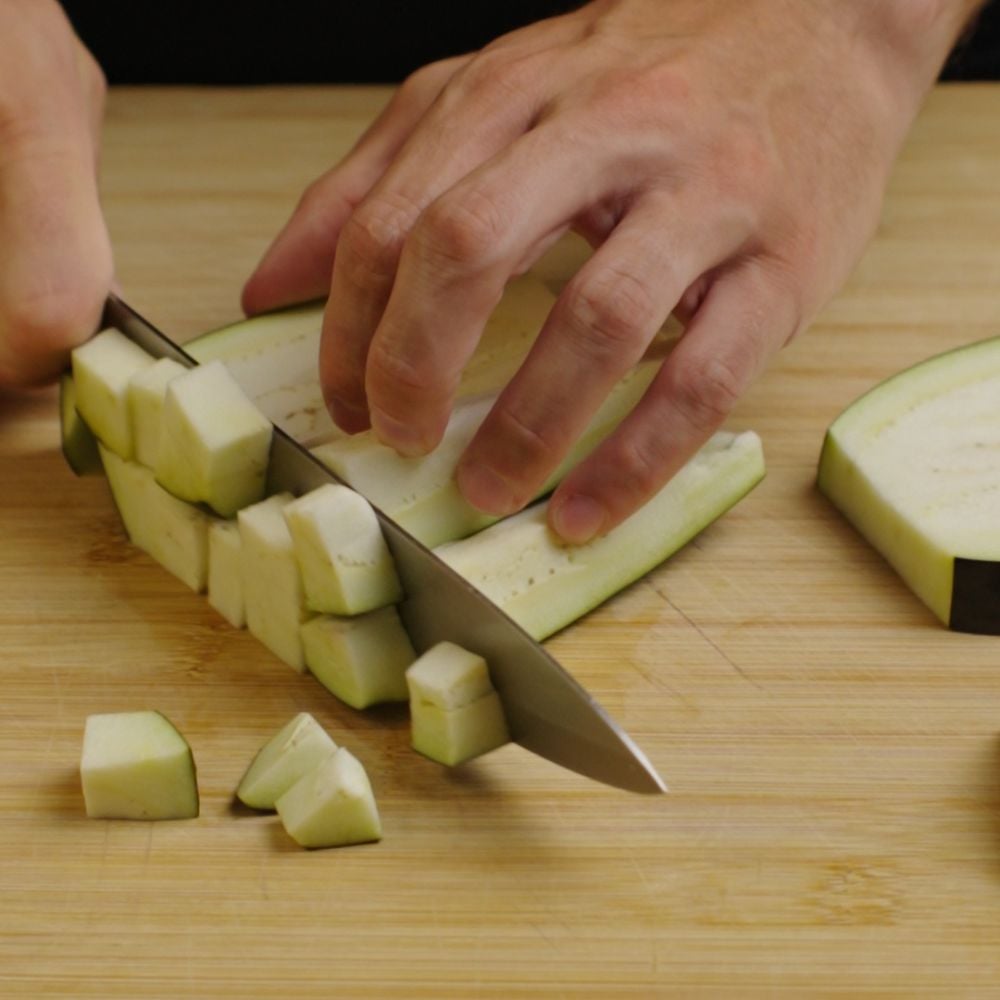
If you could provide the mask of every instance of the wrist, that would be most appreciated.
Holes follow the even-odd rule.
[[[877,52],[881,60],[902,88],[918,102],[933,84],[954,46],[985,4],[984,0],[852,0],[841,9],[847,8],[855,19],[855,28]]]

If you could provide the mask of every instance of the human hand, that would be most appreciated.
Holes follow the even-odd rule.
[[[973,4],[967,0],[596,0],[580,10],[507,35],[475,55],[428,66],[409,79],[345,161],[314,183],[246,286],[243,305],[252,312],[329,292],[319,372],[334,419],[349,431],[371,425],[380,438],[406,455],[433,449],[445,426],[460,373],[509,277],[525,269],[569,227],[582,232],[597,249],[563,291],[526,362],[505,389],[466,452],[457,473],[460,488],[473,505],[504,515],[528,503],[613,385],[633,365],[672,310],[680,316],[686,331],[633,413],[557,490],[550,504],[550,525],[567,540],[579,543],[614,526],[656,492],[720,425],[773,353],[803,329],[845,279],[876,224],[887,178],[905,132]]]
[[[111,249],[99,204],[96,178],[99,138],[105,88],[102,72],[74,33],[59,4],[51,0],[0,0],[0,386],[36,384],[56,375],[65,364],[68,351],[95,331],[112,277]]]

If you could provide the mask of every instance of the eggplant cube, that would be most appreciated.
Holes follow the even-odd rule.
[[[490,679],[486,662],[483,658],[452,643],[442,642],[420,657],[407,671],[410,699],[412,745],[417,751],[438,762],[453,766],[494,749],[511,741],[502,705]]]
[[[209,604],[217,611],[235,628],[245,628],[246,619],[241,566],[241,538],[237,521],[213,519],[209,527],[208,542],[207,594]]]
[[[76,406],[80,414],[96,437],[108,448],[120,457],[127,459],[133,457],[134,447],[128,404],[128,386],[135,373],[153,364],[155,359],[123,334],[114,329],[106,329],[73,351],[71,357],[73,375],[77,394]]]
[[[330,483],[310,492],[285,507],[284,513],[292,538],[309,608],[314,611],[339,615],[355,615],[398,602],[402,597],[402,590],[393,560],[372,507],[364,497],[348,487]]]
[[[310,848],[336,847],[381,840],[381,824],[370,782],[362,764],[348,751],[341,747],[306,774],[277,800],[276,807],[283,825],[292,838],[302,846]]]
[[[161,431],[156,467],[157,480],[175,496],[193,502],[204,502],[223,517],[232,517],[242,508],[258,501],[264,496],[272,426],[248,398],[220,360],[188,370],[168,383],[163,405]]]
[[[415,659],[416,655],[395,607],[390,606],[355,617],[345,618],[324,615],[313,619],[300,626],[307,667],[325,688],[351,707],[362,709],[378,703],[408,700],[406,670]]]
[[[132,376],[128,388],[128,404],[132,430],[135,460],[151,469],[155,468],[159,449],[162,409],[167,387],[170,381],[188,370],[174,359],[164,357],[157,360],[151,365],[141,369]]]
[[[238,799],[252,808],[266,810],[274,809],[277,799],[305,774],[336,751],[337,745],[310,713],[301,712],[297,715],[263,746],[249,766],[237,789]]]
[[[189,745],[174,726],[159,711],[133,712],[93,715],[87,718],[80,771],[87,815],[92,818],[159,820],[196,817],[200,811],[194,759]]]
[[[97,474],[103,470],[96,438],[77,410],[77,397],[75,384],[72,374],[65,372],[60,376],[59,389],[59,398],[61,445],[63,455],[71,470],[78,476]]]
[[[148,554],[162,566],[194,591],[199,592],[205,589],[207,576],[209,528],[213,518],[203,510],[173,496],[156,483],[152,470],[136,462],[122,459],[103,445],[98,446],[114,501],[131,542]]]
[[[302,642],[299,632],[300,624],[311,616],[306,606],[299,569],[294,555],[292,539],[283,515],[283,508],[294,499],[290,493],[281,493],[241,510],[238,515],[241,575],[247,627],[249,631],[282,660],[300,672],[305,672],[305,663]]]

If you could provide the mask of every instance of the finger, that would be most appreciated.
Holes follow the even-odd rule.
[[[337,250],[320,357],[321,379],[333,417],[346,429],[355,430],[367,424],[365,372],[368,347],[383,314],[392,289],[404,244],[422,212],[440,195],[526,131],[538,112],[538,95],[544,92],[543,78],[549,71],[547,60],[537,57],[512,59],[503,53],[496,57],[478,56],[455,75],[378,183],[345,223]]]
[[[549,523],[553,530],[570,543],[580,544],[613,528],[655,494],[720,426],[771,355],[797,331],[801,322],[793,301],[772,274],[756,263],[745,263],[716,279],[688,328],[640,402],[619,428],[564,480],[549,503]]]
[[[694,276],[707,272],[739,246],[747,235],[745,222],[735,215],[706,216],[664,192],[639,199],[602,245],[565,288],[524,364],[502,393],[464,455],[457,472],[461,493],[477,508],[503,516],[525,505],[540,489],[583,431],[612,388],[637,362]]]
[[[0,383],[21,384],[40,382],[55,375],[65,365],[67,352],[95,331],[112,275],[110,243],[100,209],[95,172],[97,142],[94,130],[103,96],[103,81],[91,59],[80,57],[80,47],[57,4],[14,5],[4,9],[2,31],[16,42],[0,69],[0,236],[6,251],[0,257]]]
[[[371,343],[364,371],[365,389],[376,434],[403,454],[419,454],[433,448],[442,433],[460,375],[509,277],[544,243],[589,205],[602,200],[608,189],[605,151],[598,142],[584,143],[569,116],[525,133],[438,198],[422,214],[405,242],[387,306]]]
[[[291,217],[269,247],[244,287],[241,303],[247,315],[327,295],[340,230],[352,211],[383,173],[446,82],[468,57],[463,56],[434,63],[416,72],[396,91],[386,107],[339,164],[324,174],[306,189]]]

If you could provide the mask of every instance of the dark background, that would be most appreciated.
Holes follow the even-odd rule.
[[[419,0],[247,0],[240,2],[213,0],[143,3],[139,0],[64,0],[64,6],[81,37],[98,59],[111,83],[179,83],[212,84],[339,82],[396,82],[427,61],[477,49],[501,33],[580,4],[556,0],[439,0],[430,3]],[[1000,3],[992,2],[980,16],[975,27],[956,48],[942,75],[948,79],[1000,79]]]

